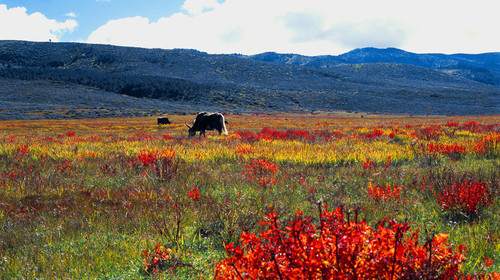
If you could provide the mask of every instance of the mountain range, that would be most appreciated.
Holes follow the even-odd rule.
[[[350,111],[380,113],[431,115],[471,115],[500,114],[500,53],[468,54],[416,54],[393,48],[384,49],[368,48],[359,49],[337,56],[304,56],[296,54],[281,54],[270,52],[251,56],[236,54],[209,54],[195,50],[177,49],[170,50],[137,48],[76,43],[30,42],[24,41],[0,41],[0,119],[27,118],[75,118],[110,117],[188,113],[200,110],[220,110],[228,112],[315,112]]]

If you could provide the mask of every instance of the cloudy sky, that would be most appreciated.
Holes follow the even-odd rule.
[[[476,53],[500,51],[500,0],[422,0],[418,1],[410,0],[6,0],[0,0],[0,40],[61,41],[82,42],[169,49],[176,48],[188,48],[213,53],[231,53],[254,54],[269,51],[284,53],[298,53],[306,55],[339,55],[355,48],[370,47],[394,47],[417,53]]]

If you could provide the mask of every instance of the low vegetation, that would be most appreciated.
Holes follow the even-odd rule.
[[[394,49],[381,50],[370,48],[356,50],[340,56],[301,57],[293,54],[283,55],[269,53],[253,56],[207,54],[199,51],[178,49],[170,50],[137,48],[79,43],[0,41],[0,99],[10,106],[0,106],[0,119],[33,118],[79,118],[148,116],[156,110],[171,112],[186,112],[202,106],[201,110],[208,110],[207,105],[237,113],[281,111],[303,113],[338,110],[398,114],[433,115],[474,115],[499,114],[500,70],[498,53],[471,55],[417,55]],[[56,109],[60,110],[57,115],[50,112]],[[164,102],[149,102],[151,98]],[[35,116],[29,116],[32,111],[38,112]],[[83,104],[78,100],[87,100]]]
[[[207,138],[188,138],[184,122],[193,122],[193,116],[168,116],[174,124],[158,126],[154,117],[83,120],[0,121],[0,279],[7,279],[113,279],[289,279],[293,276],[300,279],[498,279],[500,268],[500,210],[499,187],[500,127],[497,116],[469,117],[420,117],[344,114],[303,115],[227,115],[229,136],[207,131]]]

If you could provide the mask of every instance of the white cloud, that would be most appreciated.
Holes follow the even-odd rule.
[[[78,16],[73,12],[68,12],[70,13],[66,13],[65,16],[73,18],[76,18]]]
[[[40,13],[27,14],[25,7],[17,7],[8,9],[6,5],[0,4],[0,27],[0,39],[7,40],[18,40],[41,41],[48,41],[49,39],[53,41],[58,41],[62,34],[73,31],[77,24],[75,20],[70,19],[63,22],[59,22],[53,19],[49,19]]]
[[[390,0],[307,0],[228,0],[220,4],[215,0],[185,0],[183,7],[184,11],[151,23],[147,18],[139,17],[127,18],[110,21],[93,32],[88,38],[88,42],[157,48],[191,48],[212,53],[240,53],[251,54],[269,51],[288,53],[300,53],[308,55],[343,53],[354,48],[371,46],[378,47],[396,47],[415,52],[441,52],[448,53],[465,52],[474,53],[490,51],[500,51],[500,40],[497,29],[500,24],[500,18],[496,14],[498,10],[497,0],[458,1],[452,0],[430,0],[412,1]]]
[[[186,10],[189,14],[194,15],[198,15],[204,12],[212,10],[218,7],[219,5],[217,1],[218,0],[185,0],[184,5],[183,3],[182,9]]]

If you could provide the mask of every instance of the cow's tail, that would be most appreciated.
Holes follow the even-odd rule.
[[[222,118],[221,120],[222,126],[222,131],[224,135],[228,135],[228,131],[227,131],[225,123],[226,123],[225,120],[224,116],[222,115],[221,114]]]

